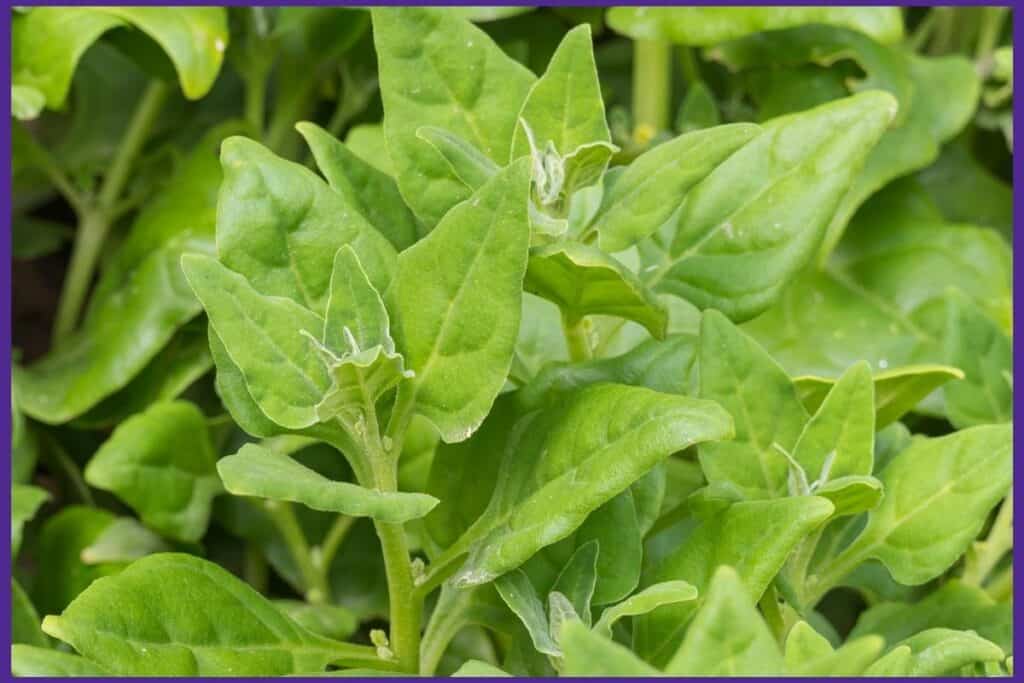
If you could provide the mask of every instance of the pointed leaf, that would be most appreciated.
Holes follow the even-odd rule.
[[[528,632],[534,647],[539,652],[553,656],[561,656],[561,651],[550,633],[548,618],[545,613],[544,606],[525,573],[520,570],[514,570],[499,578],[495,583],[495,588],[508,607],[514,612]]]
[[[754,138],[760,130],[758,126],[746,123],[737,123],[685,134],[654,147],[633,160],[605,191],[594,227],[599,233],[599,244],[605,251],[616,252],[625,249],[642,238],[652,234],[665,224],[684,201],[690,189],[739,148]]]
[[[624,617],[641,615],[646,614],[664,605],[691,601],[697,599],[697,589],[685,581],[666,581],[651,585],[631,596],[622,602],[604,610],[594,627],[594,631],[611,639],[613,625]]]
[[[377,491],[346,482],[332,481],[285,455],[274,453],[255,444],[246,444],[239,452],[218,461],[217,468],[226,489],[233,494],[300,503],[312,509],[354,516],[365,516],[389,523],[400,523],[425,516],[437,503],[437,499],[425,494]]]
[[[424,126],[417,129],[416,136],[430,145],[445,159],[455,177],[472,193],[499,171],[499,166],[470,143],[449,131],[433,126]]]
[[[552,588],[552,592],[557,592],[566,598],[577,616],[589,627],[591,620],[591,605],[598,577],[597,571],[600,547],[598,541],[589,541],[579,547],[559,574]],[[558,629],[552,619],[552,633],[557,635]]]
[[[525,271],[529,233],[526,211],[529,174],[525,160],[506,168],[478,190],[471,199],[452,209],[430,234],[400,255],[398,274],[387,296],[388,308],[394,315],[393,330],[396,346],[415,376],[407,385],[415,397],[416,410],[434,423],[446,442],[463,441],[477,429],[503,385],[510,365],[519,325],[522,279]]]
[[[568,676],[582,676],[597,677],[620,676],[637,677],[658,676],[658,672],[640,659],[628,649],[610,639],[590,630],[580,622],[567,622],[563,627],[560,638],[564,653],[562,673]]]
[[[1013,400],[1012,381],[1012,339],[966,297],[957,292],[948,298],[945,353],[947,362],[963,370],[965,377],[944,387],[945,407],[951,422],[960,429],[981,424],[1011,421]]]
[[[929,629],[906,640],[884,657],[867,669],[865,676],[937,676],[952,674],[975,662],[1001,662],[1004,657],[1002,649],[970,631],[955,631],[947,629]]]
[[[814,495],[828,499],[835,506],[834,517],[858,514],[875,508],[884,495],[882,483],[874,477],[867,475],[848,475],[835,478],[813,489]]]
[[[11,554],[12,558],[17,556],[21,541],[24,524],[34,516],[43,503],[50,499],[50,494],[46,491],[37,487],[25,484],[13,484],[11,491]]]

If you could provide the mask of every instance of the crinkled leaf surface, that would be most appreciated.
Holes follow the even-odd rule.
[[[535,78],[530,71],[504,54],[488,35],[468,21],[436,8],[407,7],[373,9],[374,42],[378,58],[381,93],[384,107],[384,131],[399,187],[408,204],[431,229],[451,207],[470,196],[470,190],[456,177],[447,162],[425,141],[416,137],[421,126],[435,126],[463,138],[500,166],[506,163],[519,110]]]
[[[417,411],[433,422],[446,442],[463,441],[479,427],[506,379],[519,327],[523,275],[525,271],[529,236],[527,217],[528,165],[520,160],[492,178],[469,199],[451,210],[428,236],[399,255],[397,276],[386,296],[396,347],[416,376],[405,385],[415,397]]]

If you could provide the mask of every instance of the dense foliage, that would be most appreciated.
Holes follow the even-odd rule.
[[[14,9],[12,59],[14,327],[12,542],[13,672],[20,675],[271,675],[362,672],[480,675],[997,675],[1012,673],[1012,348],[1011,153],[1012,50],[1007,8],[777,8],[70,8]]]

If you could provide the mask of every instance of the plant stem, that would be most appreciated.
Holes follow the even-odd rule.
[[[587,360],[593,358],[593,353],[587,335],[585,321],[582,317],[574,319],[563,315],[563,328],[568,348],[570,359],[575,362]]]
[[[245,76],[246,89],[245,94],[245,117],[254,134],[262,137],[265,118],[266,78],[266,71],[254,67]]]
[[[57,311],[54,329],[54,338],[59,341],[73,331],[77,324],[102,246],[112,223],[113,210],[130,176],[132,168],[169,93],[169,87],[161,81],[155,80],[147,86],[101,186],[95,205],[84,209]]]
[[[281,534],[303,577],[306,591],[305,599],[312,604],[324,604],[329,599],[329,590],[324,575],[319,571],[314,562],[310,547],[294,513],[292,505],[288,502],[266,500],[263,505]]]
[[[345,538],[355,522],[356,518],[346,515],[338,515],[337,519],[319,546],[320,560],[322,564],[322,571],[326,574],[329,570],[335,556]]]
[[[633,69],[633,105],[634,129],[638,131],[646,128],[652,138],[657,132],[667,129],[669,120],[669,109],[671,85],[671,45],[663,41],[642,39],[634,42]]]
[[[246,582],[250,584],[253,588],[262,593],[266,591],[269,583],[269,574],[267,562],[258,546],[251,542],[245,544],[244,575]]]
[[[999,40],[1004,22],[1008,12],[1008,7],[985,7],[980,9],[982,15],[975,55],[976,60],[986,59],[992,54]]]
[[[420,659],[420,674],[427,676],[433,676],[444,652],[453,638],[466,623],[465,613],[472,599],[474,589],[456,589],[450,586],[444,586],[433,610],[423,636]]]
[[[982,587],[993,570],[1005,554],[1013,549],[1013,501],[1011,492],[1004,502],[985,541],[975,542],[961,578],[963,582],[975,586]]]
[[[763,615],[776,640],[781,645],[785,644],[784,643],[786,633],[785,622],[780,611],[776,589],[774,584],[770,584],[763,595],[759,604]]]
[[[76,214],[80,215],[86,209],[86,200],[66,175],[53,155],[42,145],[36,139],[23,122],[18,123],[23,129],[23,143],[31,155],[34,165],[45,174],[69,204]]]

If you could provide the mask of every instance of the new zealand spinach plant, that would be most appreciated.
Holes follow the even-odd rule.
[[[14,298],[11,671],[18,675],[800,675],[1004,675],[1012,672],[1012,328],[1011,259],[1012,55],[1008,8],[322,8],[44,8],[13,9],[12,89]]]

